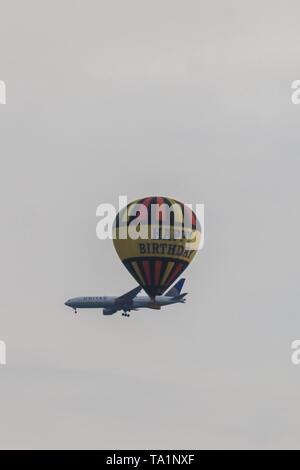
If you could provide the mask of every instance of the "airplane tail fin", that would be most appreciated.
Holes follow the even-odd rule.
[[[185,281],[185,278],[182,278],[165,294],[165,296],[170,297],[175,297],[179,296],[182,289],[183,285]]]
[[[175,301],[179,302],[184,303],[186,299],[185,298],[187,294],[188,293],[185,293],[181,294],[175,297],[173,297],[173,301]]]

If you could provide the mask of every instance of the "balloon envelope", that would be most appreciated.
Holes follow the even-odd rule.
[[[194,257],[199,246],[201,234],[200,224],[194,212],[182,203],[173,199],[162,197],[147,197],[131,202],[117,214],[113,229],[113,238],[114,246],[122,262],[135,279],[153,300],[156,295],[162,295],[173,282],[182,274]]]

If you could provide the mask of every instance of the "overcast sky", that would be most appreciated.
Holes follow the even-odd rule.
[[[0,78],[7,83],[7,104],[0,107],[1,195],[1,266],[0,337],[7,345],[7,366],[0,366],[0,448],[186,448],[300,448],[300,367],[291,365],[291,341],[300,338],[299,285],[300,266],[299,177],[299,133],[300,107],[291,103],[291,81],[300,78],[299,1],[256,1],[100,0],[1,1]],[[100,311],[82,311],[76,316],[63,304],[68,298],[83,295],[121,295],[136,285],[119,260],[111,240],[101,241],[96,238],[96,207],[105,201],[117,205],[119,195],[127,195],[129,201],[149,195],[165,195],[192,204],[205,203],[205,244],[186,272],[187,303],[158,311],[142,310],[124,319],[120,314],[105,318]]]

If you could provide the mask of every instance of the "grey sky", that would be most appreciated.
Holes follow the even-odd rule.
[[[299,77],[300,30],[299,25],[300,6],[298,1],[120,1],[1,1],[0,78],[7,83],[7,104],[0,106],[1,191],[1,258],[0,339],[7,341],[7,367],[0,366],[0,448],[300,448],[299,407],[300,367],[290,365],[290,343],[300,337],[299,300],[299,194],[299,130],[300,106],[291,105],[291,82]],[[104,317],[98,312],[83,311],[76,318],[64,304],[66,298],[82,295],[117,295],[136,285],[118,259],[111,242],[96,239],[96,208],[102,201],[117,204],[119,195],[127,194],[129,200],[149,195],[166,195],[192,204],[205,203],[205,246],[186,272],[189,295],[185,306],[177,305],[161,311],[138,311],[129,319]]]

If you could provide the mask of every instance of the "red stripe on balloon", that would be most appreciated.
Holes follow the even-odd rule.
[[[150,268],[149,261],[143,261],[142,264],[143,262],[143,267],[145,272],[148,285],[151,285],[151,281]]]
[[[182,206],[184,210],[184,216],[186,212],[189,216],[193,227],[194,226],[196,225],[196,221],[195,216],[193,212],[188,206],[183,204],[184,203],[180,203]]]
[[[138,202],[142,204],[146,207],[147,210],[149,205],[149,204],[152,198],[153,197],[149,197],[147,198],[142,202]],[[147,220],[148,218],[148,211],[149,210],[145,211],[145,214],[143,210],[144,217],[141,217],[141,220]]]
[[[155,261],[155,285],[158,285],[159,281],[160,271],[161,271],[162,261]]]
[[[183,263],[180,263],[176,268],[172,275],[171,276],[168,280],[166,284],[167,287],[171,282],[181,269],[183,265]]]
[[[165,208],[163,205],[162,209],[163,210],[159,210],[159,206],[158,209],[158,214],[157,219],[160,220],[165,220]],[[165,204],[164,203],[164,199],[161,197],[157,197],[157,202],[158,206]]]
[[[149,204],[151,200],[152,198],[153,200],[153,197],[149,197],[144,200],[146,201],[143,201],[143,203],[148,209]]]
[[[190,216],[192,220],[192,226],[195,226],[196,224],[195,216],[192,210],[187,206],[185,206],[186,209]]]

